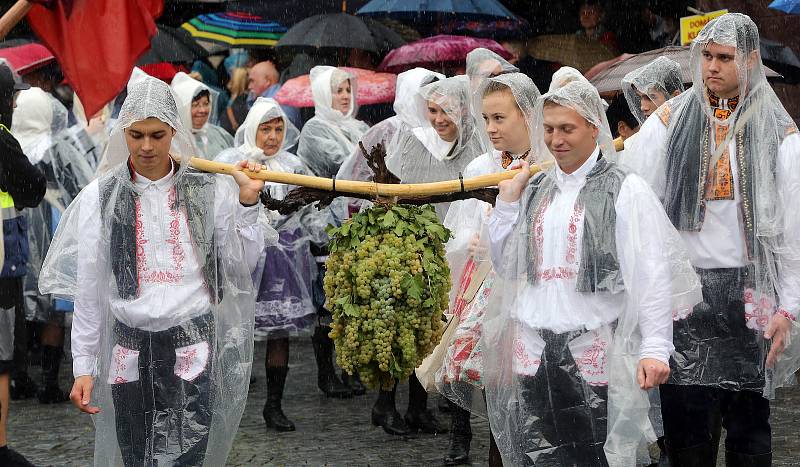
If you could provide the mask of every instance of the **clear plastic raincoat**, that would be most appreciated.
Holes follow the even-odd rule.
[[[331,66],[316,66],[309,71],[315,110],[315,115],[303,126],[298,145],[297,154],[316,176],[331,178],[335,176],[343,162],[354,152],[361,137],[369,128],[367,124],[354,118],[358,111],[357,98],[357,80],[355,76]],[[351,88],[350,110],[345,114],[333,108],[333,92],[344,80],[349,80]]]
[[[597,146],[580,168],[567,175],[556,166],[532,178],[519,201],[510,204],[499,199],[487,222],[492,262],[496,275],[483,320],[484,381],[490,425],[506,465],[531,465],[632,466],[649,462],[646,445],[656,439],[648,417],[649,398],[636,381],[638,360],[651,357],[666,363],[672,350],[672,321],[699,301],[700,286],[678,235],[663,212],[657,197],[640,177],[625,172],[613,162],[613,144],[601,100],[594,86],[577,80],[544,95],[536,109],[541,117],[544,101],[571,108],[599,130]],[[544,134],[541,126],[534,137],[534,153],[538,162],[554,158],[549,151],[536,149]]]
[[[417,95],[421,87],[434,81],[445,79],[445,75],[422,68],[415,68],[401,73],[397,77],[395,99],[393,105],[395,115],[384,120],[373,126],[363,134],[360,141],[367,151],[371,151],[377,144],[382,144],[386,149],[400,128],[404,128],[408,131],[415,126],[421,126],[425,123],[420,116],[426,112],[425,104]],[[356,146],[353,153],[344,162],[336,175],[337,179],[349,180],[372,181],[373,173],[369,167],[360,147]],[[347,213],[339,215],[343,218],[347,218],[353,213],[357,212],[369,201],[352,198],[347,201]],[[403,122],[414,122],[404,126]]]
[[[312,296],[313,281],[317,278],[317,266],[310,250],[311,240],[316,240],[315,235],[325,235],[313,218],[319,214],[313,206],[307,206],[298,212],[284,217],[275,211],[267,211],[264,221],[268,221],[278,232],[278,244],[265,246],[253,277],[256,289],[255,336],[257,340],[272,337],[283,337],[309,331],[316,317]],[[287,150],[295,145],[298,138],[298,131],[289,120],[278,103],[270,98],[258,97],[236,135],[236,147],[223,152],[217,157],[218,161],[230,163],[245,159],[260,163],[271,171],[311,175],[310,171],[299,158]],[[275,154],[269,156],[255,143],[259,125],[275,119],[283,120],[284,129],[280,146]],[[283,199],[294,186],[267,182],[264,189],[272,198]]]
[[[475,119],[477,126],[477,130],[481,135],[485,134],[485,124],[480,111],[482,104],[483,91],[489,78],[503,74],[519,72],[519,69],[491,50],[484,48],[477,48],[468,53],[466,59],[466,74],[469,79],[469,85],[471,96],[471,111]],[[482,147],[483,153],[490,152],[493,148],[488,139],[482,138]]]
[[[800,221],[791,206],[800,186],[800,133],[767,81],[759,55],[759,36],[755,24],[744,14],[726,14],[707,23],[691,47],[692,88],[661,106],[642,127],[626,164],[649,182],[663,202],[668,217],[681,234],[703,282],[704,300],[684,322],[676,323],[675,346],[670,383],[762,392],[765,397],[772,397],[776,388],[793,381],[793,375],[800,364],[800,328],[794,320],[800,312]],[[702,54],[709,43],[734,47],[740,95],[729,99],[718,98],[705,87],[702,75]],[[771,343],[762,335],[777,314],[792,320],[791,341],[773,369],[764,365]]]
[[[486,409],[483,396],[479,390],[483,388],[482,321],[496,275],[492,269],[488,251],[488,238],[485,223],[492,209],[491,204],[475,199],[452,202],[443,223],[453,234],[446,246],[446,254],[451,273],[450,313],[456,321],[456,327],[451,342],[446,343],[448,347],[442,368],[437,372],[436,381],[438,391],[460,406],[486,417]],[[486,79],[503,84],[510,89],[518,107],[524,116],[530,136],[536,134],[535,127],[540,124],[536,116],[535,107],[540,93],[530,78],[520,73],[508,73]],[[493,149],[471,161],[464,171],[465,178],[510,170],[512,159],[498,150]],[[474,118],[482,118],[482,108],[473,108]]]
[[[12,131],[30,162],[45,174],[47,181],[47,190],[44,201],[39,206],[25,211],[29,226],[28,230],[30,254],[25,286],[26,308],[29,318],[41,321],[63,322],[63,314],[57,312],[72,311],[71,303],[54,299],[49,295],[40,295],[38,288],[39,274],[58,222],[65,209],[93,177],[93,171],[83,153],[79,152],[72,143],[72,136],[69,131],[66,108],[55,98],[41,89],[34,87],[20,92],[12,119]]]
[[[50,246],[39,280],[40,291],[75,300],[72,330],[73,373],[76,377],[90,375],[95,379],[91,402],[102,410],[92,418],[95,424],[95,466],[188,465],[224,465],[246,401],[252,358],[254,296],[251,275],[263,246],[265,230],[257,221],[259,206],[245,207],[239,202],[237,185],[230,177],[195,172],[179,160],[191,154],[191,135],[182,123],[170,88],[159,80],[146,79],[130,88],[111,136],[106,155],[109,171],[85,187],[65,212]],[[153,117],[166,123],[176,131],[172,139],[173,171],[160,180],[150,181],[132,170],[124,132],[131,124]]]
[[[212,160],[222,151],[232,147],[234,143],[233,138],[226,130],[215,124],[219,113],[217,108],[219,92],[192,78],[184,72],[178,72],[172,80],[171,85],[178,107],[179,114],[185,127],[189,129],[193,135],[198,157]],[[202,91],[208,91],[210,107],[207,121],[201,128],[193,128],[191,115],[192,107],[192,102]]]
[[[481,154],[481,143],[475,120],[470,111],[469,79],[462,75],[434,82],[422,87],[415,96],[415,112],[400,116],[403,125],[394,135],[387,148],[386,167],[404,183],[422,183],[457,179],[469,162]],[[428,101],[437,104],[457,128],[455,140],[449,142],[442,139],[426,116]],[[447,203],[439,203],[436,208],[440,218],[444,218],[447,208]]]
[[[622,89],[631,112],[641,124],[647,118],[641,108],[641,97],[637,92],[647,95],[651,95],[655,92],[660,93],[664,99],[669,99],[676,90],[681,94],[684,90],[680,64],[664,56],[660,56],[648,64],[630,72],[622,80]]]

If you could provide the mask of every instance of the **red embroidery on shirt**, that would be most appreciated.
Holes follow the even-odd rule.
[[[578,224],[582,219],[584,207],[575,202],[573,213],[570,217],[567,236],[568,244],[566,258],[567,264],[575,264],[577,256],[577,238]]]
[[[121,347],[117,347],[117,350],[112,357],[114,366],[113,373],[119,374],[125,371],[127,367],[126,361],[132,350]],[[125,382],[127,381],[119,376],[116,377],[115,382],[121,379]]]
[[[536,254],[537,268],[543,264],[543,253],[544,231],[543,225],[544,223],[544,215],[550,203],[550,198],[543,198],[534,217],[534,232],[533,241]]]
[[[539,271],[537,271],[536,276],[536,280],[551,281],[556,280],[573,279],[577,277],[577,271],[572,268],[559,266]]]
[[[513,353],[516,360],[518,361],[522,368],[530,368],[534,367],[538,368],[541,364],[541,359],[531,359],[526,349],[524,342],[520,338],[515,338],[513,345]]]
[[[147,270],[147,265],[145,247],[148,241],[144,236],[144,232],[141,208],[141,201],[137,198],[135,201],[135,229],[137,276],[138,285],[141,287],[142,277]]]
[[[177,206],[177,194],[174,187],[169,191],[168,200],[170,221],[169,228],[169,237],[166,242],[171,248],[171,257],[172,261],[171,270],[157,271],[149,271],[147,265],[147,260],[144,245],[149,241],[144,237],[142,217],[139,200],[136,201],[136,227],[137,255],[137,267],[140,283],[180,283],[183,279],[183,265],[185,258],[185,253],[180,238],[180,212]]]
[[[175,366],[175,374],[180,377],[184,377],[191,372],[193,366],[193,363],[197,357],[197,349],[192,349],[183,353],[179,356]]]

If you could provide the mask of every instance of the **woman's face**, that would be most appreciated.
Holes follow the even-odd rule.
[[[351,93],[351,86],[349,80],[345,80],[339,84],[333,94],[332,101],[332,108],[339,111],[345,115],[350,111]]]
[[[256,134],[256,146],[262,150],[266,156],[273,156],[278,152],[282,145],[285,134],[285,126],[282,118],[279,117],[259,124]]]
[[[458,135],[458,128],[456,125],[439,105],[432,101],[427,101],[427,118],[441,139],[448,142],[452,142],[455,141]]]
[[[206,95],[204,95],[192,101],[191,108],[191,113],[192,127],[195,129],[200,129],[207,123],[210,112],[210,98]]]

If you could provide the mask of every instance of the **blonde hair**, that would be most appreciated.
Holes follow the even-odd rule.
[[[228,84],[228,88],[231,93],[231,98],[235,98],[241,94],[243,94],[247,91],[248,77],[248,72],[246,68],[238,67],[233,69],[230,80]]]

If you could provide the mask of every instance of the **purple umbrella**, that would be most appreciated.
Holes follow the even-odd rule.
[[[390,52],[378,67],[379,71],[386,71],[394,73],[399,73],[417,67],[424,67],[434,69],[445,67],[463,66],[468,53],[477,48],[486,48],[507,59],[512,55],[494,40],[462,36],[446,35],[438,35],[407,44]]]

